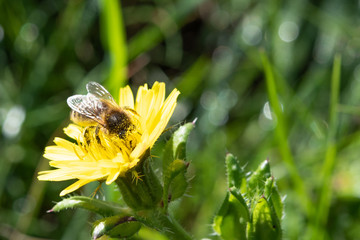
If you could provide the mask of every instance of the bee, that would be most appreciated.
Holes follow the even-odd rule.
[[[100,130],[106,134],[119,137],[121,139],[126,140],[130,133],[135,132],[138,126],[136,119],[137,112],[127,107],[120,107],[115,101],[111,94],[101,85],[95,82],[89,82],[86,87],[88,93],[85,95],[75,95],[71,96],[67,99],[67,103],[72,110],[70,117],[71,121],[83,127],[87,127],[84,132],[85,139],[89,139],[87,135],[91,132],[95,132],[96,138],[99,142],[98,131]],[[92,130],[95,126],[95,131]]]

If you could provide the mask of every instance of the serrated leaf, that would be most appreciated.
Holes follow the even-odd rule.
[[[186,160],[186,143],[189,135],[195,125],[194,123],[187,123],[180,127],[173,135],[173,154],[174,159],[182,159]]]
[[[194,127],[194,123],[187,123],[180,127],[175,131],[170,140],[166,144],[163,156],[163,183],[164,187],[163,191],[163,197],[164,209],[167,209],[169,193],[172,200],[176,199],[182,196],[185,192],[187,188],[188,184],[186,176],[186,172],[188,164],[185,162],[186,158],[186,144],[188,137],[190,133]]]
[[[188,184],[185,174],[188,166],[188,165],[189,164],[182,160],[176,159],[169,165],[167,171],[165,171],[164,177],[163,198],[164,208],[166,209],[167,207],[168,197],[171,196],[171,200],[174,200],[182,196],[185,192],[187,188]]]
[[[228,184],[229,188],[234,187],[235,187],[238,189],[240,189],[243,181],[245,178],[245,174],[239,163],[239,162],[235,156],[231,154],[227,154],[226,157],[225,161],[226,163],[226,167],[228,178]]]
[[[231,188],[230,190],[231,196],[235,197],[237,199],[241,206],[241,213],[240,217],[247,221],[250,221],[250,215],[248,206],[240,191],[241,190],[239,190],[235,188]]]
[[[184,171],[178,174],[173,180],[170,185],[169,192],[172,201],[177,199],[183,196],[186,191],[188,187],[188,181],[185,175],[185,169]]]
[[[186,160],[186,144],[188,137],[190,133],[194,127],[194,123],[187,123],[177,129],[173,134],[171,138],[166,144],[163,156],[163,170],[164,170],[168,169],[168,165],[175,159]]]
[[[263,192],[266,179],[268,179],[271,175],[270,169],[270,165],[268,160],[264,160],[259,166],[256,171],[251,174],[247,181],[248,182],[248,186],[250,191],[253,192],[257,190],[257,192]]]
[[[258,201],[253,211],[251,228],[250,226],[249,231],[249,239],[264,240],[270,239],[274,240],[281,239],[281,228],[279,222],[276,215],[272,211],[266,199],[262,197]]]
[[[264,195],[267,200],[268,198],[268,202],[270,206],[275,213],[278,219],[281,220],[283,211],[283,203],[277,189],[275,181],[273,177],[271,177],[267,179],[265,183],[265,191]]]
[[[283,216],[283,209],[284,207],[283,202],[277,188],[276,184],[275,183],[272,189],[272,193],[270,198],[271,202],[273,205],[276,215],[280,221],[282,221],[281,220]]]
[[[269,177],[265,182],[264,193],[265,198],[268,199],[269,199],[272,193],[273,186],[274,182],[274,178],[273,177]]]
[[[276,186],[276,184],[273,188],[273,189],[270,200],[274,206],[274,210],[275,208],[276,215],[279,219],[280,220],[282,219],[284,210],[284,204],[281,198],[278,190]]]
[[[66,198],[56,204],[50,211],[58,212],[66,209],[81,208],[98,214],[104,216],[110,216],[123,213],[128,213],[132,212],[127,208],[124,208],[117,204],[103,201],[83,196],[76,196],[72,197]]]
[[[249,220],[249,215],[246,204],[243,205],[244,201],[241,195],[240,196],[236,193],[237,196],[235,196],[231,193],[227,193],[224,201],[217,215],[215,216],[213,226],[214,230],[220,235],[222,239],[227,240],[239,240],[246,239],[246,230],[247,224]],[[242,199],[242,203],[237,199]]]

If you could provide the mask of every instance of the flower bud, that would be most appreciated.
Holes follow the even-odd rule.
[[[116,181],[117,185],[118,185],[123,197],[123,199],[128,206],[133,209],[138,210],[154,208],[160,201],[162,196],[162,187],[159,180],[153,171],[150,164],[150,159],[148,158],[143,160],[134,168],[132,172],[127,172],[124,177],[119,177]],[[139,179],[134,179],[134,171]]]
[[[137,221],[134,217],[128,216],[121,216],[117,215],[119,216],[114,216],[102,219],[97,221],[93,224],[92,233],[92,237],[93,239],[97,239],[105,235],[110,237],[117,238],[125,238],[130,237],[139,231],[141,227],[141,223]]]

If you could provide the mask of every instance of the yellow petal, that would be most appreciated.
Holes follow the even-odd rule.
[[[153,91],[146,91],[142,93],[142,95],[136,103],[135,108],[136,112],[140,115],[142,119],[146,121],[147,120],[153,104],[154,100],[154,96]]]
[[[78,139],[82,138],[82,134],[83,128],[77,125],[73,124],[69,124],[65,129],[64,127],[64,132],[65,134],[73,139]]]
[[[148,143],[147,145],[148,141],[139,143],[132,152],[130,156],[130,158],[131,158],[133,162],[134,160],[132,159],[140,158],[150,146]]]
[[[152,88],[152,89],[154,93],[155,99],[153,105],[150,110],[152,112],[158,112],[160,109],[164,101],[165,97],[165,83],[163,83],[155,82],[153,87]]]
[[[43,181],[63,181],[73,179],[75,179],[75,177],[69,172],[65,169],[55,169],[57,170],[53,170],[43,171],[39,172],[38,180]]]
[[[67,150],[70,151],[75,152],[75,151],[79,153],[80,151],[81,153],[81,148],[77,145],[73,143],[62,138],[56,137],[55,136],[54,142],[57,146],[62,147]]]
[[[118,177],[120,174],[120,173],[119,169],[116,169],[112,170],[109,174],[109,175],[106,180],[106,184],[108,185],[115,181]]]
[[[167,99],[162,107],[161,111],[152,120],[152,125],[147,128],[151,129],[151,133],[149,137],[149,147],[152,147],[155,142],[159,137],[161,134],[165,129],[174,111],[176,106],[176,100],[180,93],[177,89],[174,89]]]
[[[119,100],[119,106],[124,107],[128,107],[132,109],[134,109],[134,97],[132,92],[129,86],[128,85],[125,87],[120,89]]]
[[[45,148],[44,158],[51,160],[57,161],[60,160],[65,160],[70,161],[75,160],[79,160],[79,158],[77,154],[73,151],[70,151],[62,147],[56,146],[49,146]]]
[[[86,180],[82,179],[80,180],[79,180],[73,184],[64,189],[60,194],[60,196],[63,196],[74,191],[87,184],[88,183],[89,183],[93,180]]]

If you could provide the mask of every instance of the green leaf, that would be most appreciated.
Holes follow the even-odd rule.
[[[283,203],[281,199],[280,195],[277,188],[276,183],[273,177],[271,177],[267,179],[265,183],[265,191],[264,196],[265,194],[266,199],[268,199],[268,203],[275,213],[278,219],[280,220],[282,219],[283,209]]]
[[[87,197],[83,196],[73,196],[75,197],[71,197],[64,199],[56,204],[49,212],[58,212],[66,209],[81,208],[98,214],[104,216],[109,216],[122,213],[125,214],[129,213],[132,211],[130,209],[121,207],[121,206],[115,203],[107,202]]]
[[[265,182],[264,193],[265,198],[268,199],[271,197],[272,191],[274,184],[274,179],[273,177],[269,177]]]
[[[186,191],[188,187],[188,181],[186,177],[186,168],[180,172],[179,173],[179,174],[174,177],[170,184],[169,192],[168,194],[171,198],[172,201],[179,198],[183,196]]]
[[[252,223],[249,228],[249,239],[254,239],[259,240],[266,239],[273,239],[271,240],[281,239],[281,229],[279,220],[275,214],[272,211],[266,199],[263,197],[258,200],[253,211],[252,219]]]
[[[182,196],[185,192],[188,186],[188,182],[186,176],[186,172],[188,165],[186,161],[186,145],[188,137],[190,133],[194,127],[194,123],[187,123],[182,126],[176,131],[174,133],[170,140],[166,144],[163,156],[163,182],[164,186],[163,193],[163,197],[164,209],[166,210],[168,205],[169,193],[172,200],[176,199]]]
[[[270,177],[271,175],[270,169],[270,165],[268,160],[266,160],[260,164],[256,171],[252,173],[248,179],[248,185],[250,189],[249,190],[253,192],[257,190],[261,192],[263,192],[266,179]]]
[[[238,189],[240,189],[244,179],[245,179],[245,174],[243,170],[240,166],[239,162],[235,156],[229,153],[229,154],[226,155],[225,163],[226,161],[226,167],[228,178],[228,184],[229,188],[234,187]]]
[[[181,197],[185,192],[188,186],[188,182],[186,176],[185,177],[187,166],[188,168],[188,163],[182,160],[176,159],[169,165],[167,170],[165,171],[164,178],[163,197],[164,209],[167,209],[168,201],[170,200],[174,200]]]
[[[178,129],[178,130],[174,132],[173,136],[172,149],[173,155],[173,159],[181,159],[186,160],[186,144],[188,137],[190,133],[193,129],[195,125],[194,121],[193,123],[189,123],[185,124]]]
[[[218,213],[215,217],[213,223],[213,227],[216,232],[220,235],[222,239],[227,240],[237,240],[246,239],[246,229],[249,218],[247,207],[240,203],[238,199],[239,196],[235,197],[235,196],[228,192],[221,207],[220,208]]]
[[[93,239],[97,239],[105,235],[110,237],[119,238],[125,238],[130,237],[139,231],[141,227],[141,223],[137,221],[134,217],[129,216],[117,215],[119,216],[114,216],[102,219],[99,220],[94,223],[92,229],[92,237]]]
[[[242,218],[249,222],[250,218],[250,214],[249,211],[248,206],[239,189],[233,188],[230,189],[231,196],[232,196],[237,199],[240,204],[241,204],[241,208],[238,209],[241,211],[240,218]]]

